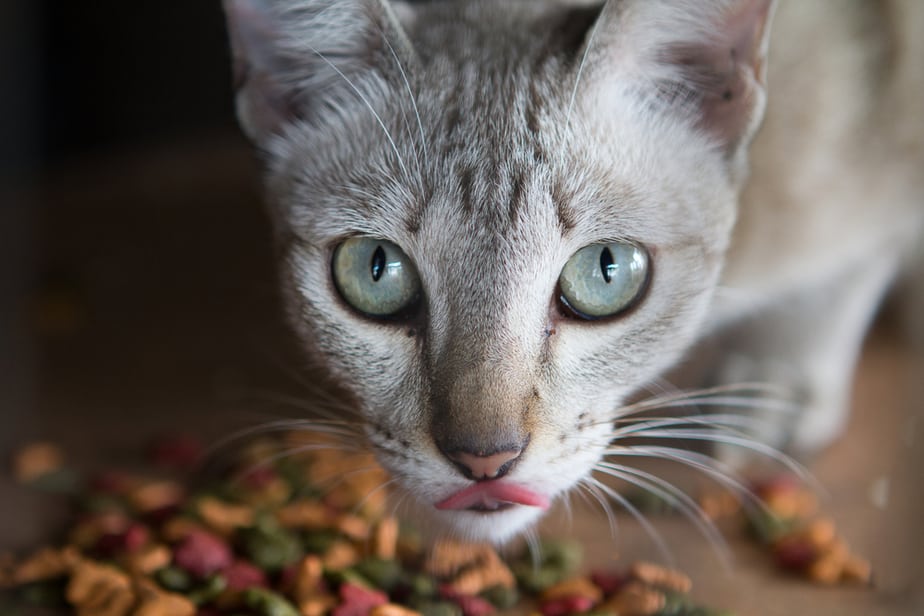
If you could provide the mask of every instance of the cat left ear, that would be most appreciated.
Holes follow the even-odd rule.
[[[750,141],[762,118],[765,101],[766,63],[770,21],[776,0],[610,0],[604,8],[593,34],[588,40],[588,60],[608,72],[615,71],[620,78],[657,104],[687,115],[701,129],[716,140],[731,158]]]
[[[233,57],[237,113],[243,130],[256,145],[263,147],[268,138],[278,134],[295,121],[321,122],[325,114],[335,114],[341,103],[359,95],[363,88],[368,87],[370,73],[382,67],[376,63],[394,59],[388,54],[398,54],[407,62],[413,53],[395,14],[387,0],[223,0]]]

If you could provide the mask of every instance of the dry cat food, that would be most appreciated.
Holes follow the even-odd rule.
[[[690,579],[682,573],[644,562],[620,570],[581,575],[580,546],[565,542],[546,542],[539,553],[505,560],[490,546],[446,542],[427,548],[417,533],[386,514],[384,476],[370,456],[347,454],[309,444],[305,454],[279,456],[280,449],[306,448],[305,436],[289,435],[276,442],[263,441],[248,447],[221,480],[197,488],[176,479],[198,463],[202,448],[190,439],[164,441],[150,450],[150,461],[162,471],[154,475],[110,471],[91,478],[73,494],[78,506],[64,542],[18,559],[0,555],[0,612],[16,614],[19,606],[43,606],[79,616],[487,616],[498,613],[568,616],[576,613],[591,616],[718,616],[725,613],[697,607],[689,600]],[[27,472],[18,471],[23,479],[40,482],[43,474],[60,472],[63,458],[51,445],[24,450]]]
[[[845,584],[869,584],[872,578],[871,563],[850,550],[846,541],[837,531],[833,519],[820,515],[816,495],[806,485],[790,475],[782,475],[754,483],[751,491],[764,504],[763,508],[747,512],[744,518],[751,536],[766,547],[777,566],[782,570],[802,576],[816,583],[826,585]],[[709,517],[716,519],[742,516],[742,509],[738,500],[731,493],[714,493],[702,497],[699,504]]]

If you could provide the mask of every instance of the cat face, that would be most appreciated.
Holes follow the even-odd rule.
[[[621,403],[676,360],[694,339],[709,307],[733,223],[744,146],[756,122],[761,102],[757,61],[767,3],[748,2],[732,11],[726,3],[698,8],[624,2],[593,9],[557,7],[538,2],[436,4],[415,10],[372,2],[229,0],[226,4],[240,78],[238,105],[244,129],[266,154],[268,191],[283,255],[283,283],[293,323],[307,348],[354,395],[366,435],[379,460],[409,496],[417,515],[466,537],[503,541],[535,520],[550,503],[587,477],[606,449]],[[665,40],[664,28],[688,25],[684,37]]]

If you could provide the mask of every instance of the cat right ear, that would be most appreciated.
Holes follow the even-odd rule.
[[[765,98],[765,75],[769,24],[776,0],[609,0],[585,45],[588,69],[596,74],[587,79],[603,83],[612,78],[632,88],[656,107],[667,108],[688,119],[714,139],[730,159],[736,158],[751,139],[762,117]]]
[[[385,0],[223,0],[233,58],[237,114],[243,131],[259,147],[297,120],[317,124],[324,112],[336,112],[338,102],[359,95],[387,38],[392,40],[389,44],[399,54],[409,54],[401,26]]]

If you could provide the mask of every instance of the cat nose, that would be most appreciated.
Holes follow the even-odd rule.
[[[446,454],[463,472],[467,477],[476,481],[499,478],[507,474],[522,453],[524,447],[514,446],[494,453],[488,454],[480,452],[476,453],[467,451],[455,451]]]

